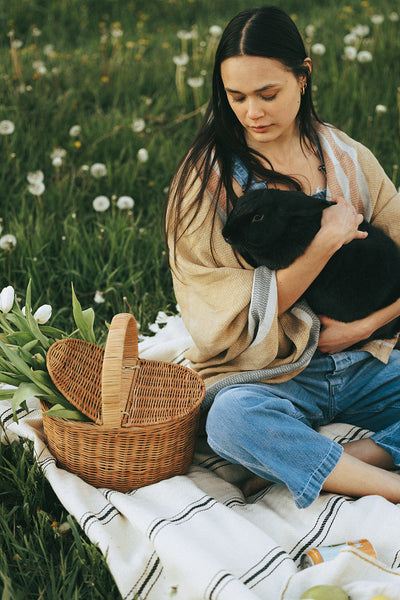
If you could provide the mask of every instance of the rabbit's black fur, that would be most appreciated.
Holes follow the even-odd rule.
[[[400,297],[400,252],[393,240],[381,230],[364,220],[358,229],[369,232],[367,238],[354,240],[344,245],[332,257],[323,270],[306,291],[304,296],[315,313],[341,321],[348,322],[363,318],[371,313],[392,303]],[[320,228],[322,211],[334,203],[298,192],[268,189],[248,191],[239,199],[228,217],[222,233],[227,242],[254,267],[265,265],[273,270],[285,268],[304,252]],[[374,339],[393,337],[400,329],[400,317],[373,333]]]

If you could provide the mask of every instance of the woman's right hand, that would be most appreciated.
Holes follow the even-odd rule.
[[[339,247],[350,242],[354,239],[363,239],[367,237],[367,232],[359,231],[358,227],[363,220],[363,215],[357,213],[353,205],[348,202],[341,196],[332,200],[335,204],[323,210],[322,216],[320,233],[329,236],[330,241],[336,240]]]

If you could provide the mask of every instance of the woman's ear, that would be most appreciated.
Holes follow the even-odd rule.
[[[303,62],[303,66],[305,66],[308,70],[308,75],[310,75],[312,71],[312,60],[310,57],[306,57],[306,58]]]

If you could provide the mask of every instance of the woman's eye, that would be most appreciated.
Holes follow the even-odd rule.
[[[265,216],[261,214],[255,214],[252,219],[252,221],[253,223],[262,221],[264,217]]]
[[[235,98],[231,99],[233,100],[233,102],[237,103],[235,102],[239,102],[239,103],[244,101],[245,98],[243,97],[239,97],[241,98]]]
[[[262,96],[263,100],[267,101],[271,101],[275,99],[277,95],[276,93],[275,95],[269,96]]]

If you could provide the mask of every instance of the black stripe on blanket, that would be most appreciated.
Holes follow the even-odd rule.
[[[154,552],[150,557],[142,574],[132,587],[128,593],[124,596],[124,600],[133,600],[137,598],[141,600],[145,600],[148,596],[161,575],[163,570],[160,560]]]
[[[7,410],[3,412],[0,416],[0,420],[4,427],[5,429],[9,423],[13,420],[13,413],[12,409],[7,409]],[[21,407],[16,410],[16,414],[18,418],[18,419],[22,419],[28,415],[28,413]]]
[[[215,499],[207,496],[204,496],[197,501],[187,506],[176,515],[171,517],[157,520],[152,524],[150,526],[147,533],[149,539],[153,541],[163,528],[169,525],[180,525],[191,519],[197,514],[211,509],[217,502]]]
[[[208,585],[205,591],[204,597],[208,600],[217,600],[218,596],[226,586],[232,581],[236,579],[232,574],[226,571],[220,571],[216,573]]]
[[[268,552],[260,561],[239,578],[251,589],[257,585],[267,577],[271,575],[285,560],[291,560],[287,553],[281,547],[275,547]]]
[[[105,525],[109,523],[116,517],[120,515],[119,511],[113,506],[107,503],[98,513],[92,513],[88,512],[83,514],[80,520],[80,525],[87,535],[90,528],[94,523],[99,522]]]
[[[297,561],[306,550],[313,545],[321,545],[326,538],[342,506],[351,500],[341,496],[333,496],[328,501],[323,510],[319,515],[315,523],[311,529],[293,548],[290,552],[293,558],[293,561]]]
[[[334,438],[333,437],[334,441],[340,444],[347,443],[358,439],[362,439],[371,435],[370,431],[363,428],[357,426],[353,426],[346,434],[345,436],[338,436]]]
[[[400,548],[396,553],[391,566],[392,569],[400,567]]]
[[[202,461],[196,462],[197,466],[199,466],[211,471],[215,471],[225,466],[232,466],[232,463],[229,462],[222,458],[216,456],[212,456]]]

